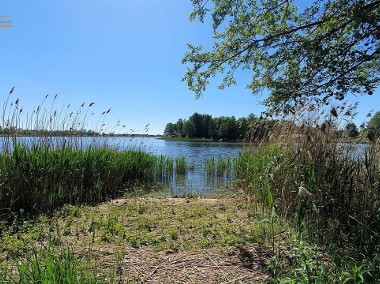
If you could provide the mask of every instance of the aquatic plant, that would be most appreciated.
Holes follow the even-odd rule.
[[[216,159],[213,155],[212,157],[205,160],[204,161],[204,168],[207,175],[212,176],[225,176],[225,175],[229,176],[234,175],[235,171],[235,158],[229,157],[224,157],[220,156]]]
[[[179,174],[186,174],[187,169],[188,165],[188,163],[186,157],[177,157],[175,160],[175,165],[176,173]]]

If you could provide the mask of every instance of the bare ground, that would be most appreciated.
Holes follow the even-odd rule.
[[[272,255],[270,250],[259,244],[246,244],[238,247],[201,249],[203,250],[177,252],[172,250],[158,251],[153,250],[148,247],[142,248],[123,247],[123,256],[119,263],[115,263],[115,253],[119,248],[107,245],[98,247],[94,253],[99,255],[100,265],[105,269],[109,268],[116,265],[118,273],[117,277],[120,283],[129,283],[133,282],[138,283],[267,283],[270,279],[267,272],[266,263]],[[163,199],[151,198],[143,198],[138,201],[146,203],[154,203],[159,202],[167,205],[180,206],[185,206],[190,201],[185,198],[167,198]],[[118,206],[123,206],[132,202],[136,202],[136,200],[126,199],[119,199],[97,206],[101,211],[106,210],[110,204]],[[222,201],[217,198],[202,198],[195,201],[202,204],[217,205]]]

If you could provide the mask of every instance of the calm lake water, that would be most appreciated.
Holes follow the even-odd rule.
[[[185,157],[189,163],[194,165],[194,169],[187,171],[186,175],[182,175],[174,174],[173,178],[167,183],[166,188],[171,194],[175,194],[182,195],[188,193],[206,194],[208,193],[227,189],[234,177],[233,175],[211,176],[207,174],[204,165],[204,161],[213,157],[216,159],[221,157],[225,158],[230,157],[236,157],[244,148],[244,144],[235,142],[224,142],[180,141],[164,140],[153,138],[131,138],[127,141],[119,141],[126,138],[113,138],[112,143],[122,145],[123,148],[141,149],[155,155],[164,155],[174,158],[181,157]]]
[[[138,137],[134,138],[128,137],[98,137],[94,138],[88,137],[52,137],[46,139],[46,143],[62,145],[65,140],[71,145],[76,145],[81,148],[86,148],[90,145],[106,145],[111,147],[115,147],[121,150],[127,149],[140,150],[150,153],[157,156],[164,155],[173,158],[182,157],[186,157],[187,162],[194,165],[194,169],[188,170],[185,175],[173,173],[173,177],[168,180],[164,185],[165,189],[172,194],[183,195],[189,193],[204,194],[227,189],[234,177],[233,175],[211,176],[206,174],[204,163],[207,159],[214,157],[215,159],[219,158],[236,157],[239,153],[243,151],[244,143],[232,142],[180,141],[164,140],[151,137]],[[28,145],[30,145],[37,141],[37,138],[31,137],[17,137],[18,142]],[[4,139],[1,146],[4,151]],[[10,148],[13,143],[9,141]]]

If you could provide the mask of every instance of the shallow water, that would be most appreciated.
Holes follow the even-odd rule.
[[[226,158],[228,157],[233,158],[243,151],[244,145],[243,143],[196,141],[180,141],[164,140],[153,138],[133,138],[128,141],[124,141],[124,147],[138,148],[156,155],[165,155],[173,158],[180,157],[186,157],[188,163],[194,165],[194,169],[187,171],[185,175],[181,175],[174,173],[173,177],[165,184],[166,189],[172,194],[184,195],[185,194],[205,194],[217,191],[224,190],[229,187],[235,176],[225,174],[220,176],[214,175],[207,175],[204,165],[204,161],[213,157],[216,159],[221,157]],[[114,141],[114,143],[120,142],[117,137]]]

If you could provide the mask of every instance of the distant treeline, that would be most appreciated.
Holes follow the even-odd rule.
[[[101,136],[102,134],[94,131],[92,130],[30,130],[26,129],[6,128],[1,128],[0,126],[0,135],[4,136],[8,135],[15,136],[13,135],[26,136]]]
[[[224,116],[213,118],[211,115],[195,113],[187,119],[180,119],[175,123],[167,123],[164,132],[165,137],[218,139],[239,140],[245,140],[251,142],[267,141],[272,134],[280,134],[279,129],[295,129],[307,127],[324,132],[328,132],[334,136],[337,140],[348,139],[354,139],[358,138],[364,141],[366,140],[373,141],[380,137],[380,112],[376,112],[368,123],[364,123],[358,128],[355,123],[351,122],[339,126],[333,116],[317,125],[309,125],[308,123],[296,124],[291,121],[282,121],[259,117],[253,114],[237,119],[234,116],[230,117]]]
[[[259,118],[253,114],[251,114],[246,117],[242,117],[237,119],[233,116],[229,117],[227,116],[223,116],[215,118],[208,114],[203,114],[195,113],[187,119],[180,119],[175,123],[167,123],[164,132],[164,136],[168,137],[191,138],[220,139],[237,140],[241,140],[245,139],[247,133],[250,128],[264,119]],[[266,124],[274,124],[274,121],[270,121],[266,120]]]
[[[90,130],[28,130],[24,129],[6,128],[0,128],[0,136],[111,136],[134,137],[142,137],[153,136],[155,135],[143,134],[130,134],[126,133],[122,134],[118,133],[101,133],[96,131]]]

